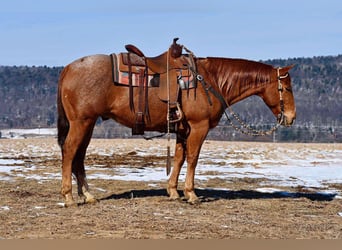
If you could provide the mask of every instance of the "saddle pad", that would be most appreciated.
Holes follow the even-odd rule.
[[[139,73],[141,69],[145,69],[146,67],[145,62],[142,58],[137,56],[133,54],[130,55],[131,65],[131,72],[134,73]],[[117,55],[118,60],[119,70],[123,72],[129,72],[128,59],[128,53],[121,53]],[[156,73],[152,71],[148,68],[148,73],[149,75],[153,75],[156,74]]]
[[[113,70],[112,68],[113,74],[113,82],[117,85],[121,85],[128,86],[129,84],[129,70],[128,66],[123,64],[121,54],[115,55],[117,54],[111,54],[112,62],[114,63],[112,64]],[[140,73],[141,70],[145,70],[145,66],[132,66],[132,86],[139,86],[142,77]],[[148,77],[148,87],[158,87],[159,85],[159,75],[157,74],[149,74]]]

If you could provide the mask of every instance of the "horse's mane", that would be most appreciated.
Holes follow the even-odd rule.
[[[212,79],[212,83],[215,83],[221,91],[224,96],[228,96],[233,97],[238,96],[246,90],[251,88],[255,89],[266,85],[271,82],[271,79],[273,66],[269,65],[259,62],[241,59],[220,58],[212,57],[206,58],[208,71],[212,73],[211,76],[215,75],[217,79]]]

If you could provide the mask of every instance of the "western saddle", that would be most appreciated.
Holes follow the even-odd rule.
[[[179,38],[175,38],[169,49],[161,55],[154,57],[146,57],[142,51],[135,46],[130,44],[124,46],[129,53],[111,54],[113,74],[113,82],[117,85],[129,87],[129,103],[131,111],[135,113],[135,125],[132,129],[132,135],[140,135],[144,134],[145,128],[145,122],[149,122],[148,91],[150,87],[159,87],[158,95],[161,100],[169,103],[169,108],[175,111],[169,115],[175,117],[175,113],[182,114],[178,100],[179,98],[179,89],[188,89],[196,85],[188,66],[193,66],[193,58],[182,54],[183,46],[176,43]],[[134,88],[138,88],[138,104],[137,110],[134,106]],[[182,115],[177,115],[174,119],[169,117],[171,123],[175,125],[178,121],[182,119]],[[172,126],[173,133],[176,129],[175,126]],[[184,80],[187,82],[185,85]]]

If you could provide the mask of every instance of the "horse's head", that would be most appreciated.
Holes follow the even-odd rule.
[[[277,115],[278,123],[285,126],[291,126],[296,118],[296,110],[294,98],[291,83],[291,79],[288,71],[295,65],[290,65],[292,66],[288,66],[281,68],[274,68],[274,73],[271,79],[273,79],[270,85],[266,85],[268,86],[263,92],[259,94],[263,99],[264,101],[272,111],[276,117]]]

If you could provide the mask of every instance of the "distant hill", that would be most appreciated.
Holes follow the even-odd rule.
[[[293,89],[295,97],[297,110],[297,119],[295,125],[290,128],[281,128],[272,136],[256,138],[245,136],[234,131],[223,117],[218,127],[209,133],[209,137],[213,139],[222,138],[229,140],[299,141],[304,142],[342,142],[342,55],[336,56],[325,56],[309,58],[297,58],[269,60],[264,62],[276,66],[295,64],[294,68],[290,71],[293,83]],[[63,67],[56,67],[0,66],[0,129],[19,128],[43,128],[56,127],[56,97],[58,77]],[[234,111],[239,114],[241,118],[254,127],[268,129],[274,122],[274,117],[268,109],[258,97],[251,97],[233,106]],[[114,122],[103,122],[99,120],[93,136],[100,137],[130,137],[130,129],[121,126]]]
[[[0,115],[0,129],[9,128],[27,128],[48,127],[56,126],[56,98],[58,78],[62,68],[60,67],[30,67],[24,66],[16,67],[0,66]]]

